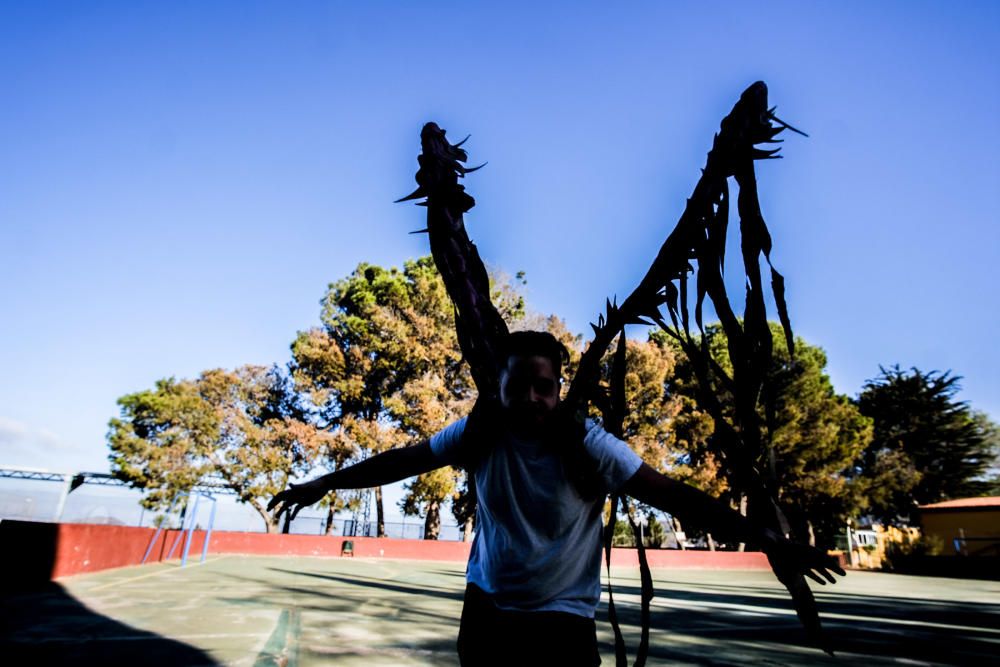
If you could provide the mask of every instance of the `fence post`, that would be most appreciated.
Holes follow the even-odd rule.
[[[195,496],[194,505],[186,531],[186,533],[181,562],[181,567],[185,567],[189,551],[192,535],[196,520],[198,506],[201,494],[200,493]]]

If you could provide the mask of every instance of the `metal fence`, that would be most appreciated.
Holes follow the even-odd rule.
[[[142,493],[123,484],[109,475],[92,473],[66,474],[35,470],[0,468],[0,519],[52,522],[85,523],[153,527],[162,524],[166,527],[180,527],[180,512],[167,517],[165,512],[145,510],[140,504]],[[261,516],[249,505],[238,503],[233,495],[212,480],[198,489],[217,498],[219,506],[213,529],[247,532],[265,532],[265,525]],[[377,536],[377,522],[363,521],[348,513],[335,515],[330,535],[339,536]],[[320,535],[326,534],[327,515],[323,509],[303,510],[291,525],[290,533]],[[423,539],[423,519],[415,518],[385,522],[386,537],[409,539]],[[462,527],[454,524],[443,524],[438,539],[457,541],[462,538]],[[196,522],[202,523],[201,517],[196,517]]]

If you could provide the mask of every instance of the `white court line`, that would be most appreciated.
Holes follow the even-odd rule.
[[[217,561],[228,557],[229,553],[205,561],[201,561],[184,567],[171,568],[167,568],[125,579],[111,582],[90,589],[86,592],[91,592],[101,590],[122,584],[148,578],[162,574],[171,572],[175,572],[184,570],[201,565]]]
[[[947,630],[979,632],[1000,635],[1000,629],[932,622],[921,620],[898,619],[875,616],[867,616],[855,615],[832,612],[821,612],[821,619],[835,619],[847,621],[878,622],[893,625],[915,626]],[[655,599],[651,606],[658,607],[670,607],[685,610],[696,608],[748,612],[764,615],[787,616],[795,616],[795,611],[791,609],[769,609],[765,610],[760,607],[735,603],[715,602],[673,601],[666,597],[664,600]]]
[[[28,644],[69,643],[83,643],[94,641],[94,638],[82,637],[78,634],[63,636],[27,637],[12,637],[8,640],[15,643]],[[251,638],[257,638],[260,633],[201,633],[199,634],[177,635],[170,634],[169,639],[181,641],[208,639]],[[102,635],[97,639],[102,642],[107,641],[134,642],[149,641],[162,641],[164,637],[150,631],[145,631],[149,635]]]

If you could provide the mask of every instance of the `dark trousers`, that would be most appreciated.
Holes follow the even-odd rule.
[[[462,667],[524,666],[593,667],[601,663],[596,637],[595,620],[570,613],[545,611],[529,612],[502,610],[496,606],[489,595],[473,584],[467,584],[458,640],[458,651]]]

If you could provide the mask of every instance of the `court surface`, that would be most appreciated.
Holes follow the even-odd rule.
[[[45,591],[6,596],[0,616],[0,654],[6,664],[143,665],[221,664],[260,667],[268,665],[458,665],[454,648],[464,586],[464,564],[339,558],[218,556],[182,569],[175,561],[66,578]],[[853,571],[836,586],[815,587],[825,624],[839,648],[837,661],[802,644],[802,633],[785,593],[767,571],[661,570],[653,572],[657,594],[652,609],[650,665],[863,665],[988,664],[1000,654],[1000,582],[927,578]],[[638,642],[638,570],[613,570],[615,596],[630,651]],[[598,612],[598,629],[604,665],[614,665],[611,628],[602,605]]]

